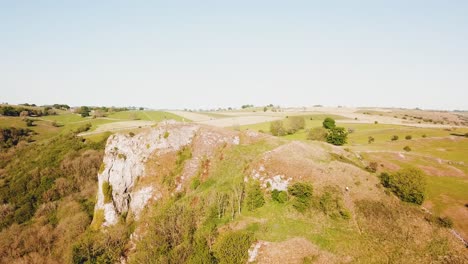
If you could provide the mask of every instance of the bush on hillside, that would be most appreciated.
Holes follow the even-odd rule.
[[[411,140],[412,138],[412,136],[410,135],[406,135],[405,138],[407,140]]]
[[[312,203],[313,193],[313,186],[309,183],[302,182],[298,182],[288,187],[288,192],[294,197],[293,202],[293,207],[297,210],[301,212],[305,212],[308,208],[309,209]]]
[[[248,258],[248,250],[254,241],[254,237],[252,233],[245,231],[236,231],[232,232],[228,232],[223,234],[218,238],[213,247],[214,254],[219,264],[246,263]]]
[[[371,144],[371,143],[375,142],[375,138],[371,136],[369,136],[368,139],[368,143]]]
[[[408,152],[412,150],[411,149],[409,146],[406,146],[402,149]]]
[[[280,203],[284,203],[288,200],[288,196],[286,192],[285,191],[281,191],[274,189],[271,193],[272,200],[277,202]]]
[[[288,119],[288,128],[289,134],[292,134],[296,132],[301,129],[304,129],[305,127],[305,118],[301,116],[293,116],[289,118]]]
[[[283,136],[287,134],[287,132],[284,126],[283,121],[277,120],[279,121],[274,121],[270,123],[270,131],[273,136]]]
[[[393,193],[403,201],[413,203],[420,205],[423,203],[425,196],[426,184],[426,180],[424,175],[422,171],[418,169],[412,168],[406,168],[392,174],[387,173],[383,173],[380,175],[380,179],[383,186],[390,189]]]
[[[400,138],[396,135],[393,135],[391,139],[393,141],[395,141],[399,139]]]
[[[247,186],[245,202],[246,206],[249,211],[253,211],[258,208],[263,206],[265,204],[265,200],[263,194],[260,187],[260,183],[257,181],[253,181]]]

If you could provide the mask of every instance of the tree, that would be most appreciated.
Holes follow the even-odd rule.
[[[272,135],[277,136],[281,136],[286,135],[286,130],[282,121],[281,120],[277,120],[270,123],[270,131]]]
[[[85,106],[84,106],[80,107],[80,108],[78,112],[82,117],[88,117],[90,112],[90,111],[89,107]]]
[[[390,189],[391,191],[403,201],[413,203],[420,205],[423,203],[425,197],[426,181],[425,177],[422,171],[418,169],[414,168],[404,168],[393,174],[385,173],[380,174],[380,179],[383,186]]]
[[[255,210],[257,208],[262,207],[265,203],[264,197],[262,192],[260,188],[260,185],[258,181],[254,181],[254,182],[249,184],[247,188],[247,193],[245,201],[248,210],[251,211]]]
[[[312,204],[313,192],[313,188],[311,184],[303,182],[298,182],[288,187],[288,191],[294,198],[293,203],[293,207],[299,211],[301,212],[305,212]]]
[[[346,132],[345,128],[341,127],[335,127],[331,129],[329,129],[326,139],[327,142],[331,144],[339,146],[344,145],[347,141],[347,137],[348,133]]]
[[[331,118],[327,117],[323,122],[323,127],[327,129],[330,129],[335,128],[336,124],[335,126],[335,120]]]

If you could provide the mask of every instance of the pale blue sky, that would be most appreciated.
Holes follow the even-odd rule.
[[[237,106],[248,103],[259,105],[272,103],[284,106],[327,105],[415,107],[445,109],[468,109],[468,1],[389,1],[271,1],[14,1],[0,0],[0,102],[21,103],[26,102],[42,104],[65,103],[72,105],[94,105],[145,106],[155,108],[197,108]]]

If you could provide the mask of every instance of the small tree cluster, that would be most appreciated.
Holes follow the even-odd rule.
[[[345,144],[347,141],[348,132],[347,131],[344,127],[336,127],[334,119],[328,117],[322,122],[323,128],[327,129],[326,141],[331,144],[340,146]]]

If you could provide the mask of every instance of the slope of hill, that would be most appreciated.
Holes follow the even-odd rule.
[[[465,248],[450,232],[433,221],[417,206],[401,202],[381,186],[377,177],[363,170],[363,165],[354,153],[323,143],[316,142],[310,143],[284,141],[262,134],[222,130],[199,125],[165,124],[134,135],[120,134],[109,138],[99,176],[98,197],[93,220],[94,236],[124,229],[128,235],[125,244],[93,254],[86,250],[97,245],[88,239],[79,241],[74,252],[83,261],[94,261],[101,258],[118,260],[121,255],[131,263],[204,263],[208,262],[231,263],[243,263],[247,261],[262,263],[305,263],[310,262],[331,263],[404,262],[419,263],[435,261],[462,262],[467,261]]]

